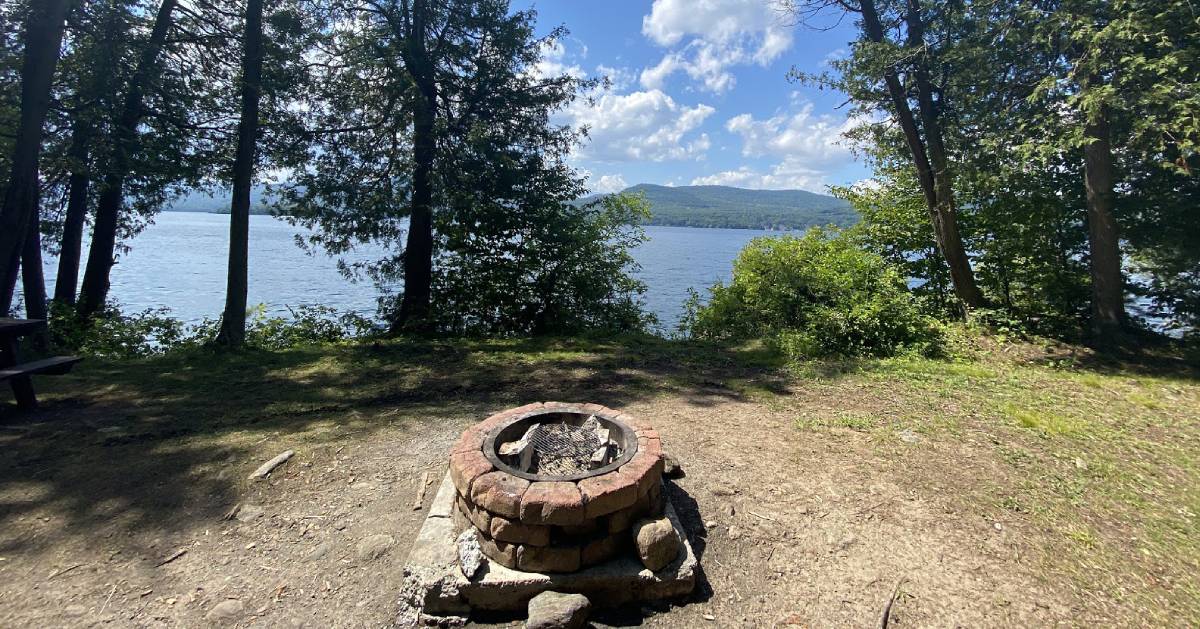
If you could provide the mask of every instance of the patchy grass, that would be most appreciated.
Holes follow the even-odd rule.
[[[733,404],[745,426],[776,414],[787,419],[761,439],[812,444],[814,453],[850,445],[864,449],[855,464],[972,522],[1019,532],[1010,550],[1037,567],[1043,581],[1027,588],[1067,588],[1078,609],[1058,619],[1064,623],[1200,625],[1200,384],[1196,372],[1173,361],[1103,362],[1079,347],[972,340],[952,359],[902,358],[789,364],[760,343],[729,347],[638,337],[614,338],[432,341],[394,340],[225,355],[196,352],[128,362],[88,361],[69,377],[38,380],[47,406],[38,429],[6,435],[8,490],[59,502],[65,494],[77,503],[78,530],[87,531],[95,491],[65,475],[54,485],[44,471],[76,455],[79,465],[103,469],[115,452],[156,454],[178,468],[139,468],[140,475],[194,492],[201,498],[232,491],[205,475],[215,459],[247,457],[270,435],[287,434],[290,443],[321,445],[336,439],[364,439],[389,426],[452,428],[497,409],[535,399],[589,399],[617,407],[645,403],[683,411]],[[697,430],[696,443],[722,443],[707,427]],[[136,504],[138,500],[118,495],[106,498]]]

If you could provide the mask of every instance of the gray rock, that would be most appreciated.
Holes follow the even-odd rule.
[[[328,541],[325,541],[313,548],[308,554],[307,559],[310,561],[316,561],[325,557],[332,549],[332,543]]]
[[[245,504],[239,508],[235,516],[238,521],[245,522],[249,522],[257,519],[261,517],[265,514],[265,508],[258,505]]]
[[[679,538],[672,524],[668,518],[641,520],[634,525],[633,532],[639,556],[643,564],[652,571],[658,571],[672,562],[678,555],[681,545]]]
[[[472,529],[467,529],[460,534],[456,541],[460,568],[464,576],[468,579],[472,579],[483,563],[483,556],[476,531]]]
[[[216,604],[206,615],[206,619],[215,624],[227,624],[234,623],[244,615],[244,605],[242,601],[235,599],[229,599]]]
[[[357,554],[360,559],[364,561],[368,561],[375,560],[385,555],[394,544],[394,538],[385,534],[377,534],[365,538],[359,542],[357,549]]]
[[[899,432],[899,439],[904,442],[910,444],[914,444],[920,442],[920,436],[916,433],[909,429],[905,429]]]
[[[532,598],[528,604],[528,615],[526,623],[526,629],[577,629],[585,626],[591,605],[587,597],[580,594],[567,594],[550,591],[546,591]]]
[[[676,479],[685,477],[685,472],[677,459],[670,454],[664,452],[663,455],[664,466],[663,471],[663,476],[670,479]]]

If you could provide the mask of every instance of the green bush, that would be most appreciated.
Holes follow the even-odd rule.
[[[82,322],[74,308],[54,305],[51,312],[51,335],[56,347],[88,356],[119,358],[132,358],[159,355],[175,350],[204,347],[212,343],[220,326],[220,320],[206,319],[196,325],[187,325],[170,315],[166,308],[148,309],[134,314],[124,314],[116,306],[110,306],[100,313],[87,325]],[[291,318],[267,316],[265,305],[259,304],[249,311],[246,334],[246,346],[250,348],[272,350],[344,340],[368,335],[376,331],[376,326],[371,320],[353,313],[339,313],[336,309],[324,306],[303,306],[289,310]]]
[[[732,339],[767,338],[790,357],[853,356],[888,356],[904,349],[934,350],[939,334],[934,320],[921,314],[899,271],[880,257],[859,248],[837,231],[815,228],[801,236],[763,237],[754,239],[734,261],[732,282],[712,285],[706,305],[694,294],[684,318],[685,331],[700,339]]]

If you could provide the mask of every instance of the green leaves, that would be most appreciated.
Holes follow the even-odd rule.
[[[699,338],[723,339],[770,338],[792,357],[891,355],[911,346],[933,347],[938,333],[930,320],[921,315],[900,271],[880,257],[865,251],[844,234],[816,227],[801,237],[789,236],[756,238],[740,253],[734,264],[732,281],[728,284],[717,283],[710,288],[708,304],[700,304],[698,298],[691,300],[686,318],[690,333]]]

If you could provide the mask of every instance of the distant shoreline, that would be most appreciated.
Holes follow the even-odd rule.
[[[674,222],[661,222],[652,219],[642,224],[646,226],[657,226],[680,227],[698,229],[733,229],[785,233],[801,231],[809,228],[766,226],[751,226],[699,225]],[[168,209],[162,211],[172,213],[192,213],[221,215],[228,216],[230,211],[194,209]],[[269,212],[251,211],[251,216],[267,216],[284,218],[290,215],[276,215]]]

